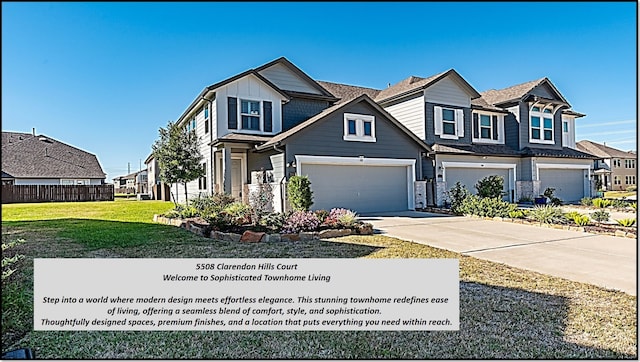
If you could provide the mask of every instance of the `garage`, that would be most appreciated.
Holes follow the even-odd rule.
[[[465,186],[467,190],[474,194],[478,193],[475,187],[476,183],[486,177],[494,175],[502,176],[504,180],[503,192],[505,192],[504,200],[511,201],[511,190],[513,190],[515,164],[488,165],[485,167],[479,167],[479,164],[468,164],[453,162],[443,162],[446,185],[446,191],[450,190],[458,182]]]
[[[573,202],[571,203],[579,202],[581,198],[585,197],[584,186],[584,182],[585,178],[583,169],[567,169],[539,168],[538,173],[540,184],[540,192],[543,193],[548,187],[555,188],[554,195],[565,202]]]
[[[377,159],[366,159],[339,157],[319,157],[307,156],[298,158],[299,174],[309,176],[314,202],[312,206],[313,210],[323,209],[328,210],[339,207],[350,209],[359,213],[408,210],[413,207],[413,188],[415,160]]]

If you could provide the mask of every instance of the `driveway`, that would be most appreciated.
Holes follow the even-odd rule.
[[[404,240],[411,241],[529,270],[625,292],[635,296],[637,283],[637,239],[598,235],[573,231],[543,228],[535,226],[463,217],[411,211],[405,212],[363,214],[360,219],[373,224],[376,232]]]

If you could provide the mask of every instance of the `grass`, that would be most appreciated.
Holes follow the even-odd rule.
[[[608,191],[604,193],[604,197],[607,198],[627,198],[631,196],[636,196],[638,192],[634,191],[630,191],[632,192],[626,191]]]
[[[149,201],[117,201],[94,203],[3,205],[2,240],[26,239],[16,250],[27,257],[18,264],[18,270],[2,287],[2,350],[26,347],[34,348],[38,358],[87,359],[138,358],[173,359],[297,359],[317,358],[346,359],[474,359],[637,358],[637,298],[626,294],[506,266],[419,244],[411,243],[379,235],[343,237],[329,241],[268,243],[239,243],[208,240],[174,227],[151,223],[152,215],[171,208],[172,203]],[[460,262],[460,330],[453,332],[407,331],[391,332],[381,331],[329,332],[315,331],[151,332],[115,332],[111,331],[75,332],[33,331],[33,257],[200,258],[305,258],[458,258]],[[407,276],[406,282],[417,283],[428,276]]]

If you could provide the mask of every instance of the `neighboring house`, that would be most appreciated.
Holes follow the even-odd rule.
[[[568,102],[548,79],[544,78],[499,90],[490,90],[480,94],[453,69],[427,78],[412,76],[386,89],[377,91],[364,87],[361,92],[373,95],[375,101],[431,147],[433,151],[422,164],[424,177],[435,184],[435,198],[427,202],[442,205],[446,200],[446,191],[450,189],[459,181],[475,194],[475,184],[482,178],[492,175],[503,175],[505,199],[511,201],[536,197],[549,187],[555,188],[555,195],[564,201],[575,202],[592,194],[591,173],[592,155],[575,150],[575,119],[585,115],[571,110]],[[336,95],[342,94],[346,97],[358,94],[358,88],[326,82],[320,83]]]
[[[416,208],[418,196],[430,195],[426,203],[441,205],[446,201],[446,193],[458,180],[474,193],[476,182],[486,176],[497,174],[505,178],[505,199],[513,201],[542,194],[547,187],[555,187],[557,196],[566,201],[577,201],[592,194],[591,169],[593,156],[574,149],[574,120],[585,115],[570,110],[570,105],[547,78],[504,89],[479,93],[453,69],[427,78],[411,77],[382,90],[314,80],[283,57],[247,71],[205,88],[176,121],[187,129],[195,129],[201,141],[200,146],[206,176],[187,185],[189,198],[223,191],[247,202],[247,193],[257,181],[257,171],[265,169],[274,185],[283,185],[292,174],[309,175],[314,193],[314,208],[348,207],[359,212],[404,210]],[[275,210],[282,210],[285,204],[283,188],[276,187]],[[181,191],[177,196],[180,202],[185,201]],[[418,186],[426,185],[426,192]]]
[[[124,176],[120,176],[113,179],[116,193],[135,194],[147,194],[149,189],[148,184],[147,169],[143,170],[137,171]]]
[[[616,191],[625,190],[630,187],[637,187],[637,154],[633,152],[623,151],[612,147],[587,140],[582,140],[577,143],[577,149],[597,156],[598,158],[594,163],[594,172],[597,176],[600,184],[603,191]]]
[[[422,159],[431,149],[366,95],[339,103],[337,98],[286,59],[281,57],[256,69],[252,69],[205,88],[179,118],[178,123],[189,129],[195,129],[201,141],[200,146],[206,175],[201,179],[188,183],[188,197],[223,191],[246,201],[251,184],[259,170],[266,170],[275,185],[281,185],[291,176],[297,174],[309,175],[314,193],[314,208],[348,207],[359,212],[414,209],[414,181],[422,178]],[[283,189],[275,187],[274,209],[284,209]],[[185,196],[180,192],[176,195],[181,203]]]
[[[171,201],[170,196],[169,186],[164,183],[160,180],[160,171],[158,167],[158,163],[151,153],[145,160],[145,164],[147,167],[147,176],[148,192],[152,200],[156,200]]]
[[[33,133],[2,132],[2,184],[25,185],[101,185],[105,183],[106,176],[96,156],[92,154],[44,135],[35,135],[35,128]]]

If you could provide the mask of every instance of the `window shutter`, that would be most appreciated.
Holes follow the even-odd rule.
[[[272,132],[273,130],[272,113],[272,103],[269,101],[264,101],[263,105],[264,111],[264,123],[263,128],[264,132]]]
[[[434,106],[434,133],[437,135],[442,135],[442,128],[443,130],[442,121],[442,107],[436,106]]]
[[[479,137],[479,130],[480,128],[479,117],[477,113],[473,113],[473,138],[478,139]]]
[[[456,109],[455,111],[455,115],[457,126],[457,136],[460,137],[464,137],[464,113],[462,109]]]
[[[228,97],[228,110],[227,108],[228,116],[228,129],[237,129],[238,127],[237,116],[237,99],[234,97]]]
[[[498,134],[499,130],[498,123],[498,117],[497,115],[493,115],[492,118],[492,128],[493,140],[497,140],[499,139]]]

